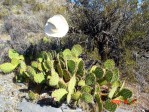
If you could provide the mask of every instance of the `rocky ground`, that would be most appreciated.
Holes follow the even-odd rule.
[[[69,108],[69,107],[64,104],[59,108],[55,108],[50,106],[41,106],[38,104],[34,102],[28,101],[28,95],[26,91],[22,91],[27,89],[27,87],[25,84],[19,83],[14,83],[13,81],[14,75],[13,73],[5,75],[1,74],[0,75],[0,112],[85,112],[87,111],[82,111],[82,109],[78,109],[80,108],[73,110]],[[140,91],[140,86],[135,84],[132,85],[128,84],[130,85],[126,85],[135,93],[134,96],[138,100],[136,104],[129,106],[124,105],[118,108],[116,112],[148,112],[149,110],[149,95]]]

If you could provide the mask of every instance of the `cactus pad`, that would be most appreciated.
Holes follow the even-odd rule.
[[[70,80],[71,76],[68,70],[64,69],[63,72],[63,77],[65,82],[68,82]]]
[[[107,70],[105,76],[105,80],[106,78],[107,82],[111,82],[113,77],[113,73],[109,70]]]
[[[91,93],[92,87],[88,86],[84,86],[81,88],[81,92],[84,93],[84,92],[87,93]]]
[[[5,73],[9,73],[13,71],[13,70],[17,67],[10,63],[4,63],[0,65],[0,70]]]
[[[68,68],[69,72],[73,75],[75,71],[76,65],[76,63],[72,60],[68,60],[67,63]]]
[[[59,79],[59,78],[58,74],[54,71],[53,71],[51,76],[49,77],[50,81],[49,79],[49,84],[50,86],[54,86],[58,85]]]
[[[78,63],[78,66],[77,75],[82,76],[85,74],[84,63],[82,60]]]
[[[44,74],[45,73],[39,73],[34,76],[34,81],[39,84],[40,83],[44,82],[45,79]]]
[[[120,92],[119,94],[121,97],[122,95],[124,99],[126,99],[132,97],[132,91],[128,90],[130,89],[123,88]]]
[[[87,103],[93,103],[93,96],[91,94],[87,93],[83,93],[81,97],[81,100]]]
[[[92,69],[92,73],[94,73],[98,79],[101,79],[103,77],[104,73],[103,69],[100,67],[96,67],[93,71]]]
[[[85,86],[85,81],[84,80],[80,80],[78,83],[78,86],[82,86],[81,87]]]
[[[109,70],[112,70],[115,66],[115,62],[111,59],[109,59],[104,62],[104,67]]]
[[[81,96],[81,92],[79,91],[76,92],[72,94],[72,99],[76,100],[77,102],[79,100]]]
[[[60,88],[62,89],[58,89],[52,92],[51,96],[55,99],[53,100],[60,102],[64,96],[68,93],[66,90],[67,89]]]
[[[90,86],[91,86],[95,85],[96,79],[95,75],[92,73],[89,74],[88,73],[85,79],[85,83]]]
[[[98,112],[102,112],[103,106],[101,99],[99,94],[96,94],[95,97],[98,107]]]
[[[107,100],[104,105],[104,108],[109,111],[111,112],[115,112],[115,111],[117,107],[117,105],[113,103],[109,100]]]
[[[74,45],[72,49],[71,48],[71,52],[74,53],[72,54],[76,56],[74,57],[78,57],[82,52],[82,47],[79,45]]]

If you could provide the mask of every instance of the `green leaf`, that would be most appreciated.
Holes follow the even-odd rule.
[[[60,102],[64,96],[69,92],[65,91],[67,90],[62,88],[60,89],[56,89],[58,90],[53,91],[51,96],[55,99],[53,100]]]
[[[77,57],[82,53],[82,47],[81,46],[77,44],[78,45],[74,45],[72,49],[71,50],[71,51],[73,54],[74,55]]]
[[[4,63],[0,65],[0,70],[5,73],[9,73],[13,71],[13,70],[17,67],[10,63]]]
[[[109,59],[104,62],[104,67],[109,70],[110,70],[114,69],[115,65],[115,62],[111,59]]]

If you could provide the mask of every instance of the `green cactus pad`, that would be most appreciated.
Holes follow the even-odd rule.
[[[62,80],[60,80],[58,84],[59,86],[59,88],[63,88],[66,89],[67,88],[67,84]]]
[[[69,49],[65,49],[63,52],[63,56],[65,60],[71,59],[72,58],[72,54],[70,50]]]
[[[50,81],[49,79],[49,85],[52,86],[57,86],[59,81],[59,75],[54,71],[52,71],[52,73],[50,77],[49,76]]]
[[[76,83],[76,76],[74,74],[73,78],[72,76],[68,84],[68,92],[72,94],[74,91]]]
[[[27,66],[27,71],[26,71],[29,76],[30,79],[34,79],[34,77],[36,74],[36,72],[33,67],[29,66]]]
[[[67,93],[66,89],[60,88],[62,89],[58,89],[52,92],[51,96],[55,99],[53,100],[60,102],[63,98],[68,92]]]
[[[110,70],[114,69],[115,65],[115,62],[111,59],[109,59],[104,62],[104,67],[109,70]]]
[[[87,93],[91,93],[92,87],[88,86],[84,86],[81,88],[81,92],[84,93],[84,92]]]
[[[117,107],[117,105],[113,103],[109,100],[107,100],[104,105],[104,108],[109,111],[111,112],[115,112],[115,111]]]
[[[67,98],[67,104],[69,104],[71,100],[72,96],[72,94],[70,93],[68,93]]]
[[[78,86],[82,86],[81,87],[85,86],[85,81],[84,80],[80,80],[78,83]]]
[[[14,58],[12,59],[11,60],[11,64],[13,64],[16,68],[18,66],[20,61],[18,59]]]
[[[0,70],[5,73],[9,73],[13,71],[13,70],[17,67],[10,63],[4,63],[0,65]]]
[[[63,71],[63,77],[65,82],[68,82],[70,80],[71,76],[69,71],[65,69]]]
[[[108,96],[108,97],[112,99],[117,90],[120,86],[120,82],[118,81],[116,81],[112,83],[112,88],[109,93]]]
[[[71,48],[71,52],[74,53],[72,54],[76,56],[74,57],[78,57],[82,52],[82,47],[79,45],[74,45],[72,49]]]
[[[44,71],[42,64],[43,63],[38,63],[37,67],[39,71],[42,71],[40,72]]]
[[[119,70],[116,68],[112,71],[113,73],[112,81],[110,82],[118,81],[119,79]]]
[[[36,61],[32,61],[31,66],[35,68],[38,68],[38,62]]]
[[[54,60],[54,67],[55,69],[58,73],[60,77],[63,77],[63,71],[61,67],[60,62],[56,60],[55,62]]]
[[[67,63],[68,68],[69,72],[73,75],[75,71],[76,65],[76,63],[72,60],[68,60]]]
[[[44,73],[39,73],[34,76],[34,81],[39,84],[43,82],[44,82],[45,78]]]
[[[124,99],[131,98],[132,96],[132,91],[128,90],[130,89],[123,88],[120,92],[119,94],[121,97],[122,95]]]
[[[77,75],[82,76],[84,76],[85,72],[84,65],[84,63],[82,59],[78,64],[78,66]]]
[[[94,70],[92,70],[92,73],[94,73],[98,79],[101,79],[103,76],[104,75],[104,72],[103,69],[101,67],[96,67]],[[92,69],[93,69],[93,68]]]
[[[92,73],[89,74],[88,73],[85,79],[85,83],[90,86],[96,85],[95,84],[96,82],[96,78],[94,74]]]
[[[8,55],[10,59],[14,59],[13,58],[19,59],[19,54],[13,49],[11,49],[8,51]]]
[[[39,94],[35,93],[34,92],[30,90],[28,94],[30,100],[37,100],[39,98]]]
[[[113,73],[109,70],[107,70],[105,76],[105,80],[106,78],[107,82],[111,82],[113,77]]]
[[[87,93],[83,93],[81,97],[81,100],[87,103],[93,103],[93,96],[91,94]]]
[[[72,94],[72,99],[76,100],[77,102],[79,100],[81,96],[81,92],[79,91],[76,92]]]
[[[99,94],[96,94],[95,97],[98,107],[98,112],[102,112],[103,108],[103,103],[102,102]]]

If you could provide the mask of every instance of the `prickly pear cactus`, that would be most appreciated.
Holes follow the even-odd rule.
[[[81,96],[81,92],[79,91],[76,92],[72,94],[72,99],[78,101],[79,100]]]
[[[107,69],[105,76],[105,80],[106,78],[107,82],[111,82],[113,77],[113,75],[112,71],[108,70]]]
[[[61,88],[59,89],[58,89],[52,92],[51,96],[55,99],[53,100],[60,102],[63,98],[68,92],[67,93],[66,89]]]
[[[69,72],[73,75],[75,71],[77,65],[76,64],[73,60],[68,60],[67,63],[68,68]]]
[[[67,82],[71,79],[71,75],[69,71],[65,69],[63,71],[63,78],[65,82]]]
[[[76,58],[77,57],[82,53],[82,47],[81,46],[77,44],[78,45],[74,45],[72,49],[71,48],[71,52],[73,53],[73,56],[74,54]]]
[[[5,73],[9,73],[13,71],[13,70],[17,67],[10,63],[4,63],[0,65],[0,70]]]
[[[104,62],[104,67],[109,70],[110,70],[114,69],[115,65],[115,62],[111,59],[109,59]]]
[[[130,89],[123,88],[120,92],[119,94],[121,97],[122,95],[124,99],[126,99],[132,97],[132,91],[128,90]]]
[[[81,87],[85,86],[85,80],[81,80],[78,82],[78,86],[82,86]]]
[[[73,75],[68,83],[68,93],[69,91],[67,98],[67,102],[69,105],[71,98],[71,96],[74,92],[76,84],[76,77],[77,76]]]
[[[90,86],[91,86],[95,85],[96,79],[95,75],[92,73],[89,74],[88,73],[85,79],[85,83]]]
[[[93,103],[93,96],[91,94],[87,93],[83,93],[81,97],[81,100],[87,103]]]
[[[99,94],[96,94],[95,97],[98,107],[98,112],[102,112],[103,108],[103,103],[101,99]]]
[[[39,84],[45,81],[45,78],[44,73],[39,73],[35,75],[34,76],[34,81]]]
[[[49,81],[49,85],[52,86],[57,86],[59,82],[59,75],[54,71],[53,70],[51,76],[48,76]]]
[[[84,93],[84,92],[87,93],[91,93],[92,87],[85,85],[87,86],[83,86],[81,89],[81,92]]]
[[[115,111],[117,107],[117,105],[113,103],[109,100],[107,100],[104,105],[104,108],[109,111],[111,112],[115,112]]]
[[[103,69],[101,67],[93,66],[90,71],[90,72],[95,74],[98,79],[101,79],[103,77],[104,73]]]
[[[81,61],[78,63],[78,66],[77,75],[82,76],[84,76],[85,72],[84,64],[83,60],[79,60]]]

